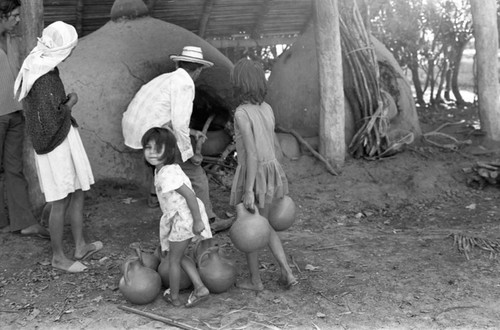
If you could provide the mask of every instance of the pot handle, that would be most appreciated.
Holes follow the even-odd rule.
[[[200,265],[202,261],[205,256],[209,256],[209,259],[212,253],[217,253],[218,255],[219,248],[218,246],[215,246],[211,247],[202,252],[202,254],[198,257],[197,264]]]
[[[123,276],[124,280],[127,285],[130,283],[130,278],[129,280],[128,273],[129,267],[131,262],[136,261],[133,259],[130,259],[126,260],[124,265]]]
[[[136,247],[134,248],[137,255],[142,265],[144,265],[142,253],[141,249],[138,247]]]
[[[253,212],[253,213],[248,210],[244,205],[242,202],[236,205],[236,207],[237,213],[240,214],[242,212],[246,212],[247,214],[256,215],[260,215],[259,210],[258,212],[258,207],[255,206]]]

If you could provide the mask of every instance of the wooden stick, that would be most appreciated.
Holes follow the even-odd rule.
[[[335,245],[326,246],[322,247],[314,248],[313,251],[318,251],[322,250],[331,249],[339,247],[352,246],[357,244],[352,243],[354,244]]]
[[[297,269],[299,273],[302,273],[301,270],[295,261],[293,255],[290,254],[290,257],[293,264]]]
[[[120,309],[133,313],[150,318],[151,319],[162,322],[166,324],[171,325],[177,327],[181,329],[190,330],[201,330],[201,329],[173,320],[162,316],[147,312],[146,312],[132,308],[127,306],[122,305],[117,307]]]
[[[330,173],[334,175],[338,175],[338,174],[333,168],[327,160],[313,148],[312,147],[302,136],[294,130],[293,129],[287,130],[279,126],[276,126],[277,130],[278,130],[285,133],[291,134],[301,143],[317,158],[324,163],[327,169]]]
[[[209,117],[206,121],[203,128],[202,129],[202,133],[206,135],[209,127],[211,123],[215,116],[214,114],[213,114],[209,116]],[[196,147],[194,153],[197,154],[201,154],[201,149],[204,142],[203,139],[198,139],[196,142]]]

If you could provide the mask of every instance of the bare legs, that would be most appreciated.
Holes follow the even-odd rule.
[[[293,274],[291,269],[288,264],[286,256],[280,239],[275,230],[270,228],[271,232],[270,237],[269,247],[273,255],[277,261],[281,271],[279,282],[288,288],[298,282],[297,281]],[[258,257],[258,251],[246,254],[247,262],[250,274],[250,278],[237,283],[237,287],[248,290],[261,291],[264,289],[260,275]],[[270,205],[266,205],[266,207],[258,210],[261,215],[267,218],[269,214]]]
[[[63,237],[65,217],[67,215],[70,221],[72,233],[75,244],[75,258],[80,259],[95,247],[90,244],[86,244],[83,234],[83,216],[84,194],[82,190],[78,190],[61,200],[53,201],[49,218],[49,226],[51,237],[52,253],[53,251],[52,262],[52,266],[62,270],[78,272],[85,270],[85,266],[67,257],[64,252],[63,245]]]
[[[182,304],[179,298],[181,268],[185,271],[193,283],[195,296],[202,297],[209,295],[209,291],[205,286],[202,281],[196,268],[194,261],[189,257],[184,254],[191,240],[180,241],[182,242],[174,242],[170,241],[169,244],[170,249],[168,254],[169,262],[170,297],[174,306],[179,306]]]

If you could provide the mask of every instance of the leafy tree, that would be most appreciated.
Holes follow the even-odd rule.
[[[417,100],[420,105],[425,103],[423,96],[426,89],[430,88],[430,103],[441,102],[444,90],[444,99],[450,100],[449,92],[452,91],[458,104],[464,103],[458,88],[458,75],[463,52],[472,35],[472,20],[468,0],[441,0],[433,1],[411,0],[375,0],[371,5],[372,33],[388,47],[403,68],[408,68],[411,72]],[[424,75],[423,79],[419,76],[422,71]],[[426,83],[422,88],[421,79]]]

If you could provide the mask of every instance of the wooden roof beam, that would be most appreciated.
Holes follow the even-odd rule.
[[[206,33],[206,30],[213,7],[215,0],[206,0],[204,4],[202,15],[200,19],[198,31],[198,35],[202,38],[204,38]]]
[[[259,39],[260,37],[260,33],[261,31],[267,15],[270,12],[272,0],[264,0],[264,1],[261,6],[255,23],[250,35],[252,39]]]
[[[260,47],[271,46],[281,44],[285,44],[289,45],[296,41],[297,36],[268,36],[263,38],[255,39],[250,38],[246,39],[204,39],[209,43],[217,49],[221,49],[235,47],[251,47],[262,46]]]

